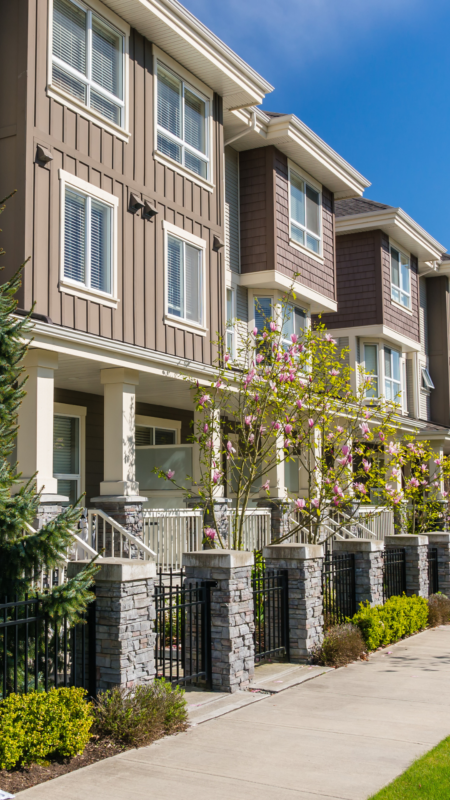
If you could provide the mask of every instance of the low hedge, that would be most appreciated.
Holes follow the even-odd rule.
[[[427,627],[429,611],[427,599],[416,596],[407,597],[404,593],[402,596],[395,596],[388,599],[383,605],[371,607],[368,600],[365,604],[361,603],[358,611],[350,621],[360,629],[368,650],[375,650],[380,646],[387,645],[400,639],[405,636],[409,636]]]
[[[32,763],[45,764],[49,758],[72,757],[82,752],[91,736],[90,730],[94,720],[93,705],[85,700],[86,692],[83,688],[66,688],[52,689],[48,692],[38,692],[34,691],[24,694],[12,694],[0,703],[0,769],[10,769],[18,764],[27,765]]]

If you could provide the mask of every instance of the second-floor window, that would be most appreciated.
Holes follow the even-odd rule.
[[[112,237],[113,211],[112,207],[67,185],[64,200],[64,229],[63,274],[64,280],[97,292],[112,294]]]
[[[234,290],[231,288],[227,288],[226,293],[226,350],[232,360],[235,356],[235,314],[234,310],[235,304]]]
[[[168,232],[167,239],[167,314],[198,326],[203,326],[204,311],[203,306],[203,286],[204,282],[203,271],[204,250]]]
[[[378,385],[378,346],[375,344],[364,344],[364,371],[366,376],[371,379],[365,392],[365,396],[368,398],[375,398],[379,396]]]
[[[399,352],[388,347],[384,347],[385,374],[385,394],[386,400],[400,403],[402,399],[401,372],[400,359],[400,354]]]
[[[53,0],[52,51],[52,85],[83,105],[89,108],[114,125],[123,128],[125,124],[124,111],[124,35],[84,5],[67,0]]]
[[[321,255],[321,192],[301,176],[291,169],[289,172],[290,176],[290,239],[295,243],[303,246],[317,255]]]
[[[208,129],[209,101],[174,73],[158,62],[157,71],[157,150],[195,174],[206,180],[210,178]]]
[[[391,260],[391,296],[393,300],[409,309],[411,308],[410,265],[410,260],[408,256],[391,246],[390,250]]]

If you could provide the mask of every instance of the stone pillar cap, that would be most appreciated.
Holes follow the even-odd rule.
[[[434,532],[425,534],[428,538],[430,543],[450,543],[450,533],[445,531],[441,532],[438,531]]]
[[[182,554],[182,566],[187,567],[231,569],[244,567],[253,566],[254,562],[254,552],[220,549],[213,550],[208,550],[196,551]]]
[[[152,560],[143,561],[137,559],[115,558],[98,558],[97,563],[100,568],[94,579],[96,583],[105,581],[118,583],[125,582],[150,579],[156,577],[156,563]],[[67,566],[68,572],[68,578],[74,577],[80,573],[82,569],[91,562],[87,560],[81,560],[77,561],[69,561]]]
[[[383,551],[385,548],[385,543],[380,540],[353,538],[352,539],[336,540],[333,543],[333,551],[344,552],[370,552]]]
[[[385,544],[392,546],[394,545],[400,547],[410,546],[415,547],[428,544],[428,536],[425,534],[416,535],[416,534],[401,534],[397,535],[387,535],[385,538]]]
[[[263,557],[271,559],[296,560],[306,560],[324,557],[324,551],[321,545],[294,543],[281,543],[267,546],[263,548]]]

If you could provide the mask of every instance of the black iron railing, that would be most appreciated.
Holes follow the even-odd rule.
[[[271,657],[286,657],[289,661],[289,628],[288,605],[288,581],[287,570],[266,570],[264,564],[258,563],[253,571],[252,580],[255,630],[254,636],[255,648],[255,664],[257,665],[264,659]]]
[[[328,550],[323,562],[322,577],[323,611],[325,628],[345,622],[346,618],[350,618],[356,613],[355,580],[355,559],[354,554],[339,553],[333,554]]]
[[[155,587],[155,631],[156,635],[155,648],[155,658],[157,677],[163,677],[174,685],[196,684],[211,685],[211,603],[210,596],[211,588],[217,584],[211,581],[193,582],[186,585],[184,571],[159,572],[159,583]]]
[[[439,592],[438,565],[438,552],[437,548],[430,547],[428,550],[428,569],[429,591],[429,595]]]
[[[384,602],[392,596],[398,596],[406,592],[406,557],[404,548],[387,548],[384,552],[383,587],[383,597]]]
[[[16,598],[12,601],[4,597],[4,602],[0,604],[0,671],[2,686],[1,694],[3,699],[12,693],[23,693],[31,690],[46,691],[53,687],[68,686],[81,686],[87,689],[91,697],[96,697],[96,680],[95,601],[89,605],[83,622],[70,627],[66,618],[53,620],[45,613],[43,600],[39,596],[26,596],[22,599]]]

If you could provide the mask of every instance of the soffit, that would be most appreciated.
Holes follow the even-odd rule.
[[[266,93],[272,91],[273,87],[259,75],[179,3],[174,0],[103,0],[108,7],[125,20],[141,34],[167,53],[224,98],[224,107],[228,108],[261,103]]]

